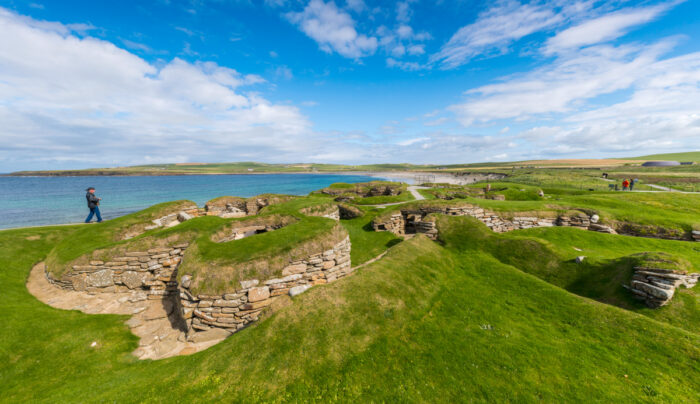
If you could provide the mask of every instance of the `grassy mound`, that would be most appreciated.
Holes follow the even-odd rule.
[[[171,228],[162,228],[151,230],[129,240],[115,240],[112,233],[141,222],[168,209],[181,206],[185,202],[157,205],[150,209],[97,225],[83,227],[70,238],[57,244],[48,255],[46,262],[53,276],[59,277],[74,265],[82,265],[92,260],[108,261],[112,257],[123,256],[125,251],[140,251],[186,242],[190,244],[179,270],[179,275],[188,274],[193,276],[193,291],[199,293],[219,293],[237,288],[240,280],[270,278],[281,274],[281,270],[287,263],[330,248],[347,237],[347,230],[332,219],[312,216],[335,206],[325,198],[319,197],[297,198],[274,195],[263,195],[253,199],[265,199],[269,204],[261,209],[257,216],[228,219],[212,216],[194,218]],[[271,223],[283,222],[279,229],[239,240],[221,242],[222,235],[237,227]],[[231,202],[227,197],[219,200]]]
[[[480,222],[468,217],[449,217],[438,215],[439,240],[448,247],[462,251],[485,251],[504,264],[510,265],[578,295],[623,308],[670,324],[700,334],[700,289],[678,289],[675,298],[666,306],[659,309],[651,309],[634,298],[622,285],[629,283],[635,267],[646,262],[653,262],[654,266],[665,265],[670,269],[689,272],[700,272],[700,257],[693,243],[612,235],[567,228],[530,229],[498,234],[492,232]],[[578,264],[573,260],[577,256],[585,256],[583,263]],[[674,254],[649,252],[654,250],[674,251]]]
[[[71,262],[92,253],[93,251],[105,249],[133,241],[123,239],[125,234],[139,230],[143,233],[146,226],[151,225],[151,221],[169,214],[178,212],[188,207],[197,206],[194,202],[185,200],[177,201],[158,204],[144,210],[101,223],[87,226],[81,226],[67,238],[56,244],[47,257],[47,265],[54,276],[59,277],[66,271],[70,269]],[[146,234],[156,232],[152,230]]]

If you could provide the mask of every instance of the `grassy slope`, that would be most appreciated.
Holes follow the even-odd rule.
[[[671,153],[663,154],[659,154],[649,155],[637,157],[622,158],[628,160],[654,160],[677,161],[691,161],[700,162],[700,151],[694,151],[692,152]]]
[[[442,227],[448,226],[449,232],[440,235],[465,250],[486,251],[504,263],[514,266],[574,293],[627,309],[696,333],[700,336],[700,290],[680,288],[669,305],[659,309],[650,309],[635,299],[621,286],[628,283],[633,273],[634,261],[628,257],[632,254],[650,251],[666,251],[689,260],[692,267],[691,272],[700,272],[700,256],[696,243],[603,234],[570,228],[530,229],[498,234],[492,232],[479,222],[470,218],[460,218],[448,219],[444,217],[439,221]],[[586,257],[583,264],[575,264],[574,258],[582,255]]]
[[[315,288],[295,299],[290,307],[208,350],[195,355],[152,362],[135,360],[127,353],[136,347],[136,339],[122,323],[126,317],[89,315],[52,309],[29,296],[23,284],[31,265],[43,257],[57,238],[66,236],[67,230],[58,228],[0,232],[0,280],[4,293],[0,306],[5,315],[0,334],[0,401],[75,402],[111,401],[118,397],[120,402],[209,401],[283,402],[392,401],[453,402],[468,399],[476,401],[698,401],[700,394],[694,381],[699,377],[700,338],[696,335],[617,308],[582,299],[503,263],[484,252],[465,250],[462,245],[448,243],[449,250],[420,236],[395,247],[384,259],[335,284]],[[26,236],[41,235],[43,239],[29,242]],[[98,349],[89,348],[91,341],[98,341]]]

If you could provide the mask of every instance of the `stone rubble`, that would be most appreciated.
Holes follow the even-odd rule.
[[[673,297],[677,288],[681,286],[688,288],[694,287],[697,283],[700,277],[700,273],[694,273],[688,274],[684,271],[677,271],[665,269],[649,267],[635,266],[635,272],[629,285],[622,285],[634,294],[634,297],[645,302],[651,308],[657,308],[666,305]]]

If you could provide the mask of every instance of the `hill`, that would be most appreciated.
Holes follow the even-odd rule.
[[[648,161],[652,160],[669,161],[680,161],[685,162],[687,161],[700,162],[700,151],[694,151],[692,152],[670,153],[662,154],[658,154],[635,157],[624,158],[622,159],[629,160],[641,160]]]

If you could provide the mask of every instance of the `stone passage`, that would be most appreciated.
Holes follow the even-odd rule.
[[[687,288],[692,288],[697,284],[700,273],[695,273],[689,274],[685,271],[681,271],[651,266],[636,266],[634,275],[629,285],[622,285],[634,294],[634,297],[645,302],[650,308],[655,308],[666,305],[673,298],[676,288],[683,286]]]
[[[192,294],[189,290],[191,282],[191,276],[182,275],[180,289],[180,300],[182,317],[186,322],[188,337],[196,340],[200,332],[210,332],[214,329],[224,330],[229,333],[235,332],[258,319],[262,310],[271,305],[276,299],[286,295],[295,296],[304,292],[315,285],[332,282],[347,275],[352,272],[350,257],[351,246],[349,236],[329,250],[313,254],[302,260],[291,262],[282,270],[282,278],[263,280],[253,279],[240,282],[240,288],[218,295]]]
[[[597,224],[598,219],[596,215],[590,217],[582,213],[578,215],[566,216],[562,215],[555,218],[542,218],[531,216],[515,216],[511,219],[502,218],[499,214],[470,204],[455,206],[427,206],[401,210],[384,219],[378,218],[373,221],[373,227],[375,231],[389,231],[398,235],[421,233],[425,234],[433,240],[437,239],[438,233],[435,223],[435,218],[428,215],[437,213],[455,216],[471,216],[481,221],[495,232],[503,232],[520,229],[539,227],[566,226],[607,233],[616,234],[615,230],[608,226]]]

